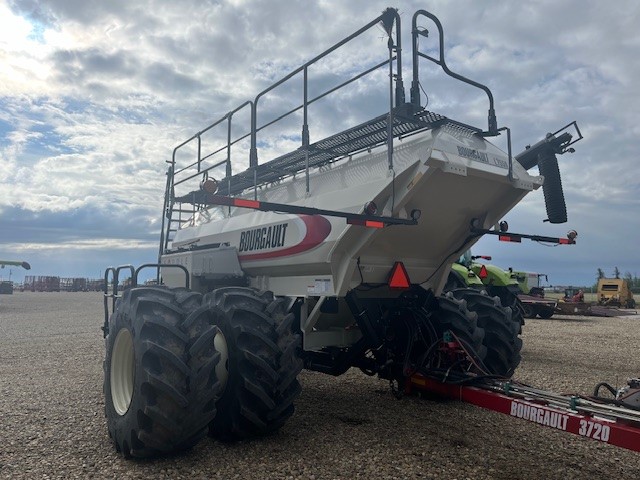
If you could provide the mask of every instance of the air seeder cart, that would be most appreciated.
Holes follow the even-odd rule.
[[[399,14],[388,8],[377,18],[175,148],[168,170],[158,266],[158,286],[137,286],[140,267],[125,266],[106,270],[104,337],[106,342],[104,393],[108,430],[118,450],[129,456],[152,456],[191,448],[205,433],[231,441],[277,431],[292,414],[300,386],[297,377],[303,368],[338,376],[353,367],[388,380],[397,394],[419,377],[441,382],[449,378],[509,378],[520,362],[520,326],[509,307],[480,290],[461,288],[442,294],[452,262],[486,233],[514,241],[524,238],[571,245],[574,239],[515,234],[498,227],[501,218],[529,192],[543,185],[550,222],[567,221],[556,155],[565,152],[574,141],[567,129],[551,134],[516,158],[491,144],[486,138],[510,131],[498,127],[490,89],[451,71],[445,64],[442,27],[436,17],[422,10],[413,15],[412,36],[413,73],[409,101],[405,101]],[[459,122],[421,107],[420,59],[437,63],[449,76],[485,91],[489,100],[487,129]],[[311,121],[311,106],[366,78],[388,82],[388,108],[375,117],[324,136],[315,135],[331,126]],[[388,40],[383,59],[338,85],[311,95],[313,68],[336,50],[382,24]],[[301,103],[273,120],[259,121],[263,104],[277,86],[299,79]],[[273,144],[261,137],[266,129],[282,126],[279,136],[291,140],[289,125],[299,119],[299,148],[263,159]],[[417,23],[428,18],[436,24],[441,52],[436,58],[420,50],[418,40],[428,35]],[[204,138],[213,131],[223,131],[223,144],[205,151]],[[245,132],[235,127],[243,112],[250,118]],[[123,271],[132,278],[129,288],[118,290]],[[544,178],[526,172],[537,164]],[[248,142],[248,159],[238,152]],[[189,150],[194,158],[180,162]]]

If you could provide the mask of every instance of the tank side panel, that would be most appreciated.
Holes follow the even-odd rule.
[[[379,206],[379,214],[406,217],[414,208],[422,211],[418,226],[391,226],[381,230],[347,225],[343,218],[283,214],[236,208],[213,208],[176,234],[173,248],[222,244],[237,248],[242,269],[256,285],[283,295],[304,295],[321,292],[331,295],[344,295],[346,291],[361,282],[385,282],[394,260],[404,261],[411,278],[437,290],[449,266],[460,254],[461,249],[469,248],[478,238],[469,237],[470,220],[474,218],[482,219],[484,227],[491,227],[529,191],[541,185],[543,179],[529,175],[514,161],[513,182],[508,179],[508,162],[505,154],[482,138],[468,135],[453,128],[442,128],[396,141],[394,147],[394,171],[388,169],[386,148],[380,147],[370,153],[366,152],[317,171],[310,176],[311,192],[306,195],[304,175],[258,191],[258,200],[358,213],[362,212],[364,204],[373,200]]]

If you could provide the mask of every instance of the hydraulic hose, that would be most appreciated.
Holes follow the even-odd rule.
[[[551,150],[545,150],[539,154],[538,161],[538,166],[540,174],[544,176],[543,190],[547,214],[549,222],[555,224],[567,222],[567,213],[565,200],[563,192],[557,157]]]

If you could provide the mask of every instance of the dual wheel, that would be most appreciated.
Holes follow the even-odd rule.
[[[491,297],[486,292],[470,288],[461,288],[450,291],[438,298],[439,308],[435,315],[435,321],[439,332],[451,331],[465,349],[472,356],[475,372],[510,378],[521,360],[522,341],[518,336],[521,329],[520,319],[514,318],[512,307],[503,307],[499,297]]]
[[[270,292],[258,292],[250,288],[232,287],[220,289],[205,295],[183,289],[172,289],[164,287],[139,287],[125,291],[110,319],[106,347],[104,394],[108,431],[117,448],[126,456],[149,457],[189,449],[208,433],[221,440],[234,440],[273,432],[282,426],[294,411],[293,402],[301,390],[296,376],[302,370],[302,363],[297,354],[301,338],[292,332],[293,314],[286,314],[283,300],[274,298]]]

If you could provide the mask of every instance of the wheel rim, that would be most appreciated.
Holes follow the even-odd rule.
[[[226,339],[223,333],[219,330],[214,339],[214,347],[216,351],[220,353],[220,359],[215,368],[216,375],[224,392],[226,386],[229,374],[228,361],[229,357],[228,346]]]
[[[114,408],[117,414],[121,416],[125,414],[129,408],[133,394],[134,372],[134,358],[133,339],[130,331],[126,329],[121,329],[118,333],[113,346],[110,369],[110,377],[111,397]]]

